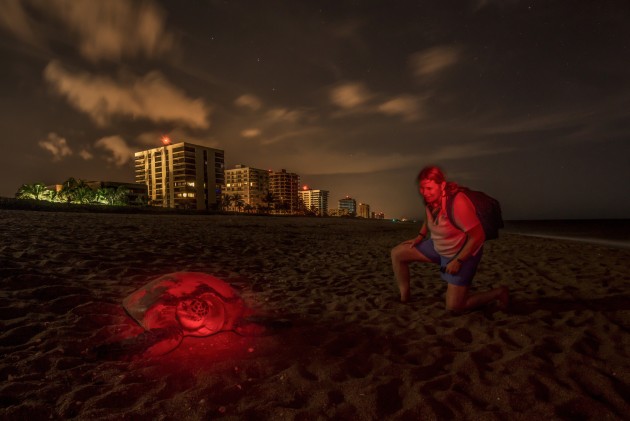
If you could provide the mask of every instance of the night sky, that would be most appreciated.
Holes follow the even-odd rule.
[[[347,194],[392,218],[421,218],[424,210],[414,182],[419,169],[431,163],[442,166],[450,179],[488,193],[501,201],[506,219],[630,218],[630,4],[626,1],[460,1],[250,1],[0,0],[1,112],[0,196],[12,197],[23,182],[59,183],[71,176],[87,180],[133,181],[133,152],[159,146],[161,136],[225,150],[227,169],[237,164],[299,173],[303,184],[330,191],[331,208]]]

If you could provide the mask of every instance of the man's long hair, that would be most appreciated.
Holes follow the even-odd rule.
[[[418,185],[422,180],[431,180],[438,184],[446,181],[444,173],[439,167],[435,166],[425,166],[420,172],[417,177],[417,181]],[[458,184],[454,182],[447,182],[445,189],[447,195],[454,194],[459,188]]]

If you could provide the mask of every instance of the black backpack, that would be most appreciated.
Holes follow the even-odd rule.
[[[448,195],[446,203],[447,209],[447,214],[450,221],[457,227],[453,217],[453,200],[458,193],[463,193],[469,198],[475,207],[477,216],[483,228],[485,235],[485,241],[499,238],[499,229],[503,228],[504,224],[502,218],[500,203],[495,199],[480,191],[476,191],[463,187],[459,187],[453,193]]]

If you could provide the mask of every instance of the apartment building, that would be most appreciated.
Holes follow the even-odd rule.
[[[225,171],[225,184],[224,193],[230,195],[239,194],[246,205],[249,205],[255,209],[259,208],[263,208],[267,206],[263,199],[269,194],[269,171],[246,166],[238,163],[233,169],[229,169]]]
[[[275,213],[297,213],[300,207],[298,192],[299,190],[299,175],[295,173],[289,173],[284,169],[277,172],[275,171],[270,172],[269,177],[269,190],[274,198]]]
[[[224,163],[225,155],[223,150],[215,149],[184,142],[172,144],[167,140],[163,146],[135,153],[135,182],[147,185],[149,205],[173,208],[205,210],[216,208],[221,196],[221,190],[224,183]]]
[[[299,191],[299,196],[305,208],[308,210],[316,212],[319,216],[328,215],[328,203],[329,191],[324,190],[320,190],[310,189],[305,185],[304,188]]]
[[[364,218],[370,218],[370,205],[368,204],[363,203],[359,203],[357,212],[357,216]]]
[[[356,216],[356,200],[350,197],[351,196],[347,196],[344,198],[339,200],[339,208],[340,214],[345,215]]]

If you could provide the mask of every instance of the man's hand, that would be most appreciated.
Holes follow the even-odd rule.
[[[410,240],[410,248],[413,248],[418,244],[422,242],[425,236],[419,235],[417,237],[412,240]]]
[[[454,274],[458,273],[461,268],[461,263],[456,259],[454,259],[448,263],[445,268],[445,272],[449,274]]]

